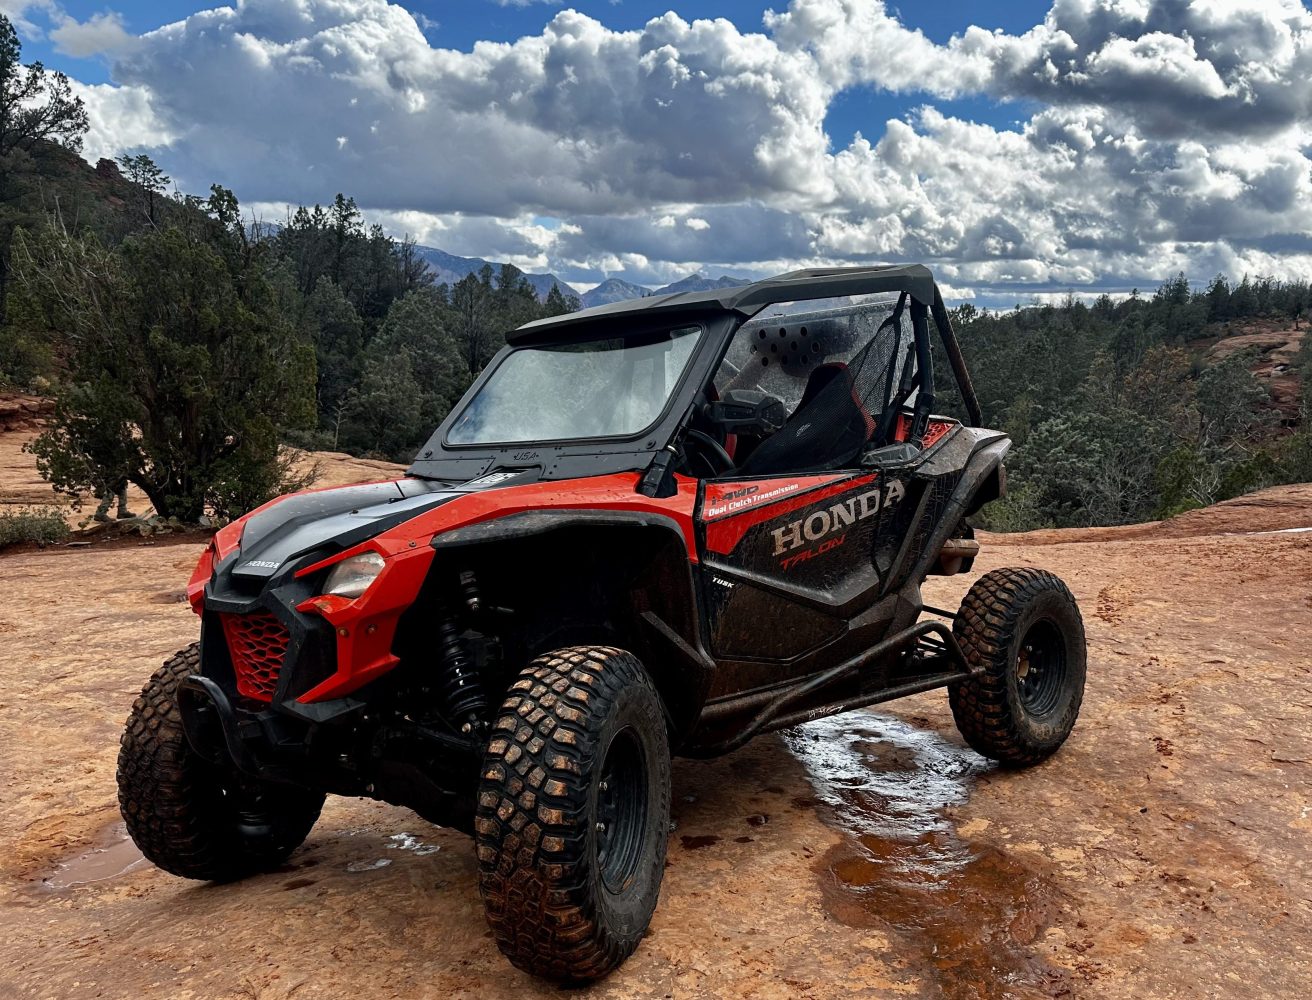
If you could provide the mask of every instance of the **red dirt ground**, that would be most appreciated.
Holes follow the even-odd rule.
[[[985,538],[978,573],[1000,565],[1041,565],[1062,574],[1077,595],[1089,629],[1089,685],[1081,722],[1062,753],[1029,772],[1000,772],[962,747],[941,691],[766,737],[724,760],[675,764],[676,821],[661,905],[637,955],[587,997],[1290,997],[1312,988],[1312,791],[1312,664],[1312,530],[1312,485],[1272,490],[1154,526]],[[122,837],[113,778],[118,732],[135,693],[160,660],[195,637],[195,619],[179,599],[200,545],[147,543],[0,554],[0,998],[558,997],[510,967],[495,949],[482,918],[470,841],[394,807],[363,800],[332,799],[308,841],[283,870],[226,887],[185,883],[144,864]],[[927,600],[954,607],[970,579],[931,580]],[[0,493],[13,482],[0,462]]]

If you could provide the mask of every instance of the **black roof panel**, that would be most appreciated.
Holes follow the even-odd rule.
[[[508,335],[507,342],[511,344],[540,339],[550,340],[557,330],[620,318],[654,317],[713,312],[737,312],[748,318],[772,303],[886,292],[905,292],[926,306],[933,305],[935,284],[932,274],[923,264],[814,269],[794,271],[747,285],[645,297],[612,303],[527,323]]]

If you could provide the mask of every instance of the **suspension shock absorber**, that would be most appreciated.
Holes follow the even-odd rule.
[[[471,571],[466,570],[459,573],[459,580],[466,605],[471,613],[477,614],[481,607],[481,598],[475,574]]]
[[[442,607],[438,628],[442,672],[439,684],[439,695],[444,710],[462,733],[470,733],[482,727],[487,707],[486,696],[480,679],[457,627],[455,617],[449,608]]]

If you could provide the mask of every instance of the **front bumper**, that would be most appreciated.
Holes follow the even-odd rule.
[[[375,797],[411,808],[432,822],[471,833],[475,792],[482,752],[482,744],[432,732],[415,725],[369,726],[323,725],[300,719],[271,707],[257,708],[248,702],[236,703],[215,680],[198,674],[185,678],[178,687],[177,702],[186,739],[197,754],[226,771],[235,770],[252,778],[342,795]]]
[[[311,725],[268,708],[259,711],[236,705],[219,684],[206,676],[193,675],[180,682],[177,695],[178,708],[187,741],[195,752],[212,763],[224,768],[234,767],[242,773],[258,779],[301,786],[309,784],[350,794],[361,794],[362,789],[353,786],[345,774],[325,769],[312,752],[309,737]]]
[[[254,776],[269,777],[269,764],[260,760],[259,748],[267,746],[269,742],[261,716],[245,712],[239,716],[231,701],[218,684],[207,677],[195,675],[183,679],[179,685],[177,695],[178,708],[187,740],[197,754],[217,765],[233,764],[240,770]]]

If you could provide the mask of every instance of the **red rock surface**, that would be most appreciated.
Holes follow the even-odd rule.
[[[626,966],[586,997],[1101,997],[1134,998],[1301,996],[1312,983],[1312,664],[1312,531],[1312,493],[1312,486],[1277,489],[1150,527],[985,538],[977,572],[1003,565],[1042,565],[1063,575],[1081,603],[1089,633],[1089,684],[1081,721],[1066,748],[1029,772],[997,771],[961,747],[941,691],[766,738],[721,761],[676,763],[675,821],[662,900],[649,936]],[[179,597],[200,545],[147,543],[0,554],[0,997],[474,998],[562,996],[506,965],[482,920],[470,841],[389,805],[333,798],[309,839],[283,870],[228,886],[187,884],[136,860],[116,815],[114,777],[118,732],[135,692],[163,657],[194,639],[197,623]],[[954,607],[970,580],[949,577],[926,587],[930,603]]]

